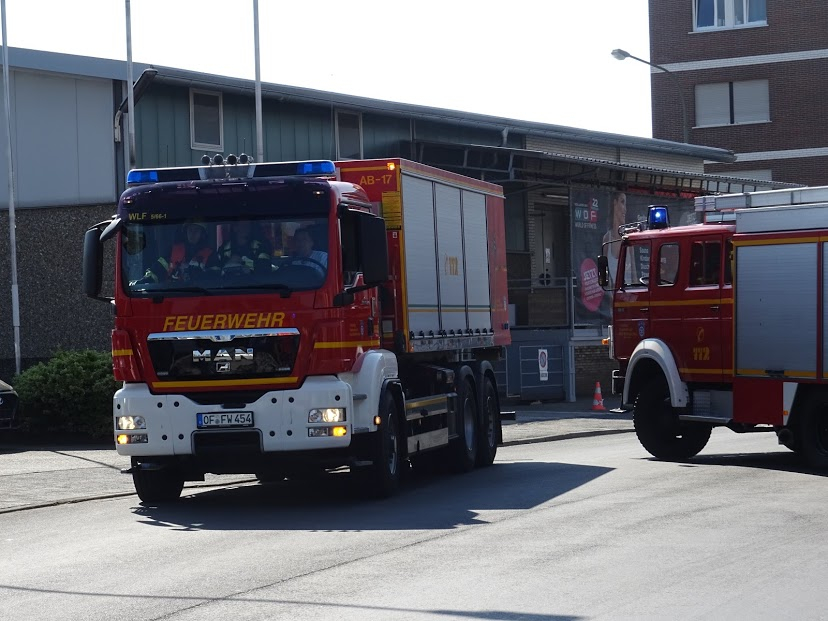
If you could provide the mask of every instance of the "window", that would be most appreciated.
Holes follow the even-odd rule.
[[[769,105],[768,80],[750,80],[752,81],[731,82],[695,85],[696,126],[699,127],[770,122]]]
[[[202,91],[192,89],[190,90],[191,145],[193,149],[209,149],[219,151],[223,151],[223,116],[222,97],[221,93]]]
[[[657,284],[660,286],[670,286],[675,285],[679,268],[679,245],[675,243],[671,243],[662,245],[659,250],[659,264],[658,280]]]
[[[766,0],[694,0],[695,25],[693,29],[698,30],[716,28],[729,28],[746,25],[766,24]]]
[[[623,281],[621,289],[633,288],[638,287],[647,286],[649,269],[649,256],[650,250],[649,243],[642,243],[640,244],[630,244],[624,247],[623,268],[623,274],[621,274]]]
[[[361,115],[357,113],[352,113],[337,111],[336,116],[336,141],[337,159],[362,159],[362,146]]]
[[[691,249],[690,268],[690,276],[689,285],[692,287],[719,284],[721,262],[721,244],[718,240],[714,242],[694,242]]]

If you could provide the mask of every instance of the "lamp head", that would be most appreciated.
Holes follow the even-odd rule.
[[[630,55],[629,53],[624,50],[620,49],[614,49],[611,53],[613,57],[619,60],[623,60],[629,57]]]

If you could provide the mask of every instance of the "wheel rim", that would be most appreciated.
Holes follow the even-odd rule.
[[[391,475],[395,475],[397,471],[398,440],[396,430],[396,422],[393,413],[390,413],[388,417],[387,428],[388,429],[386,441],[388,442],[388,470]]]
[[[475,441],[474,434],[474,410],[471,398],[467,397],[464,402],[464,438],[467,451],[471,452],[473,450]]]

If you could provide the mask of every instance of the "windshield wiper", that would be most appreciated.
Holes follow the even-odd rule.
[[[179,287],[165,287],[162,289],[134,289],[129,290],[133,293],[140,293],[155,297],[163,297],[170,293],[194,293],[208,295],[213,295],[214,291],[213,290],[198,286],[183,286]]]

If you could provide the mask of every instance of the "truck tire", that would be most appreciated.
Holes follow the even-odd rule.
[[[680,422],[670,403],[669,389],[663,379],[656,379],[645,385],[636,398],[633,417],[634,427],[638,438],[643,447],[652,455],[658,459],[668,461],[684,461],[696,455],[708,442],[712,429],[711,425],[700,423],[686,423]]]
[[[478,435],[478,443],[476,461],[476,467],[487,467],[493,463],[496,456],[500,433],[500,415],[498,395],[492,379],[488,376],[484,376],[482,380],[483,384],[481,393],[480,412],[480,427]]]
[[[375,435],[372,453],[373,462],[371,466],[361,467],[355,472],[366,496],[374,498],[387,498],[398,492],[403,468],[402,444],[404,440],[398,405],[390,390],[385,390],[380,405],[379,414],[381,422]]]
[[[475,388],[471,373],[461,381],[458,386],[458,418],[457,423],[458,437],[450,443],[449,448],[451,465],[453,470],[461,473],[471,471],[475,466],[478,449],[478,428],[479,414]]]
[[[818,469],[828,469],[828,395],[816,393],[810,396],[804,407],[801,418],[798,422],[796,430],[797,434],[796,443],[801,449],[801,453],[811,467]]]
[[[133,464],[132,476],[135,489],[141,501],[149,503],[170,502],[178,500],[184,485],[184,478],[178,471],[170,467],[156,470],[141,469],[139,465]]]

